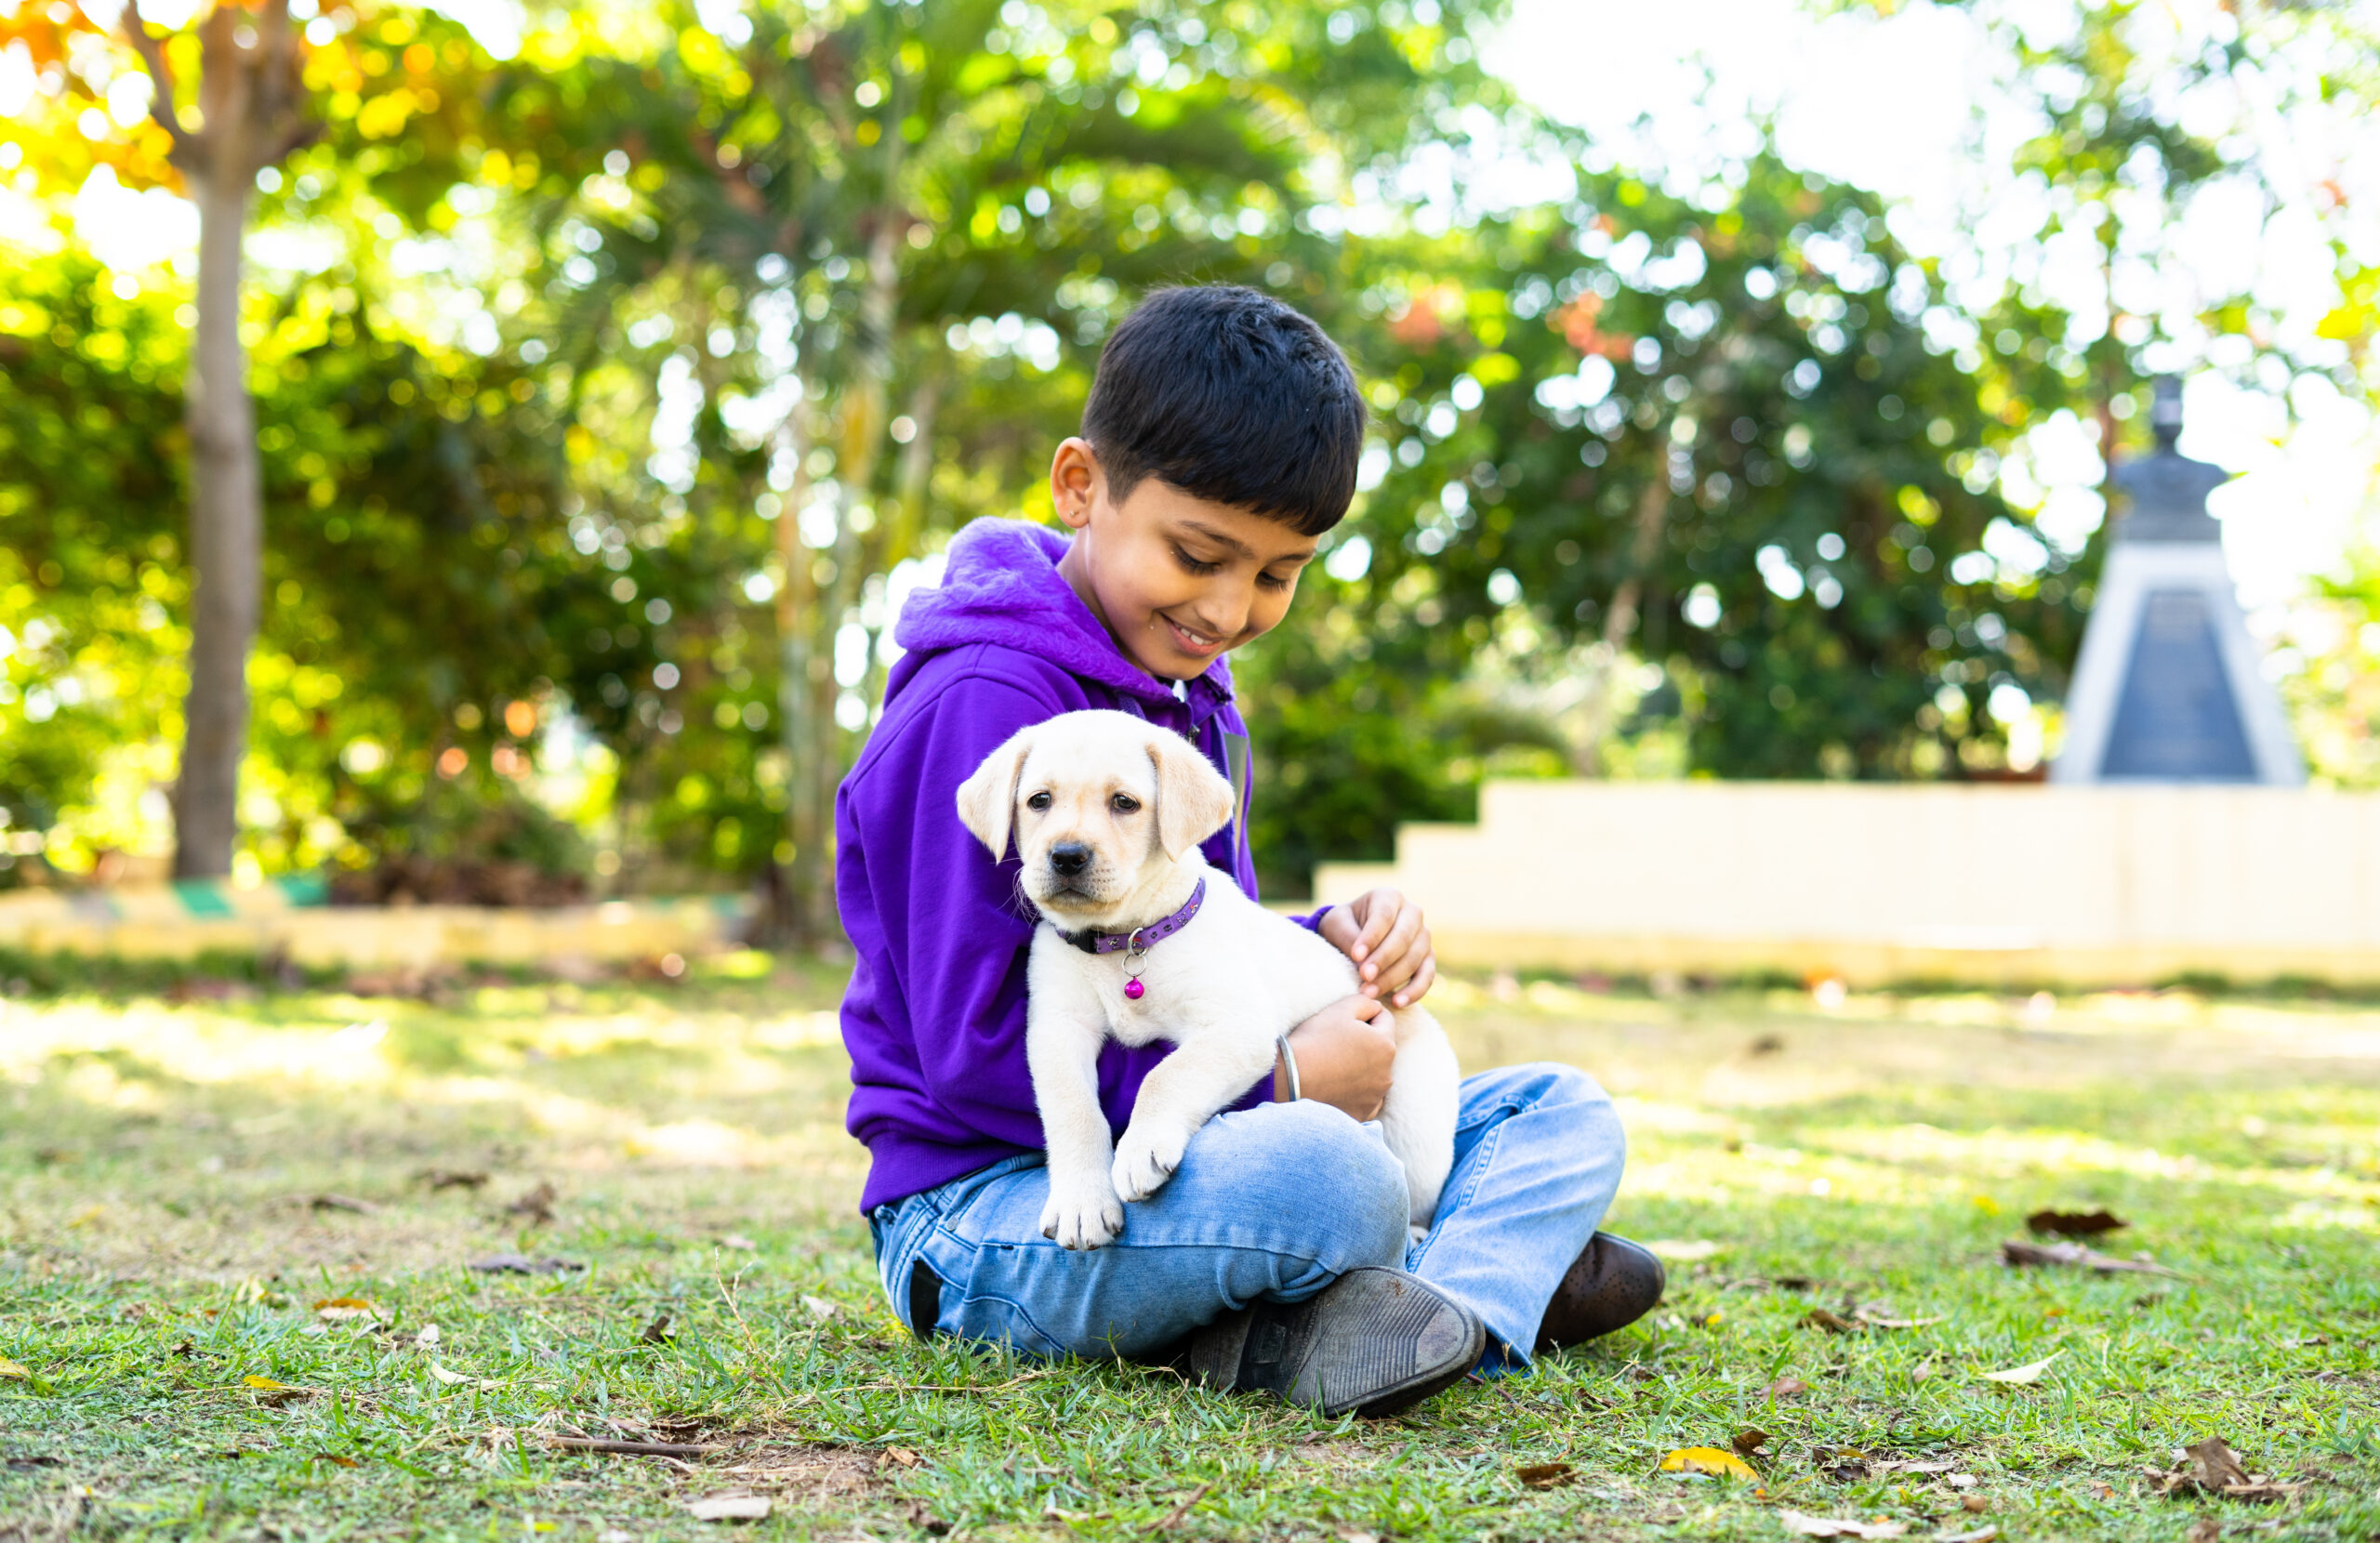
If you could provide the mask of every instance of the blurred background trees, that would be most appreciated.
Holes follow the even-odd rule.
[[[1545,118],[1478,63],[1500,7],[1412,0],[1318,8],[1181,3],[557,7],[475,33],[437,10],[292,3],[305,115],[322,136],[254,173],[250,281],[238,302],[265,518],[236,862],[243,873],[327,871],[362,895],[765,887],[788,936],[831,935],[825,866],[833,787],[873,721],[899,605],[966,519],[1045,512],[1048,452],[1072,428],[1105,333],[1152,284],[1218,279],[1263,286],[1311,311],[1351,349],[1375,410],[1359,498],[1282,629],[1234,661],[1261,754],[1256,839],[1269,884],[1295,891],[1316,859],[1384,855],[1398,819],[1462,818],[1486,774],[2000,778],[2038,767],[2088,605],[2100,539],[2026,483],[2027,434],[2060,415],[2117,446],[2132,433],[2135,364],[2161,323],[2121,315],[2122,271],[2203,180],[2253,160],[2170,109],[2126,45],[2129,7],[2084,6],[2077,42],[2005,55],[2043,102],[2024,155],[2108,274],[2106,315],[2082,315],[1911,246],[1887,200],[1790,165],[1753,124],[1708,165],[1668,165]],[[170,127],[120,13],[0,1],[0,96],[20,95],[0,165],[0,884],[166,851],[191,687],[193,244],[94,240],[93,231],[178,219]],[[2369,576],[2340,576],[2298,694],[2334,777],[2372,779]],[[2209,296],[2200,319],[2241,344],[2235,372],[2321,370],[2360,394],[2373,282],[2343,244],[2334,363],[2293,351],[2238,296]],[[2261,68],[2303,17],[2247,7],[2231,69]],[[194,80],[205,7],[151,20],[168,67]],[[279,13],[225,9],[251,33]]]

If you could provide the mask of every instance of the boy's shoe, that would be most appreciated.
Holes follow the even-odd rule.
[[[1475,1365],[1485,1350],[1486,1329],[1477,1315],[1455,1298],[1398,1269],[1358,1266],[1308,1300],[1292,1303],[1260,1301],[1220,1319],[1191,1337],[1185,1359],[1192,1382],[1221,1391],[1263,1391],[1335,1417],[1351,1411],[1368,1418],[1396,1413],[1458,1381]]]
[[[1598,1231],[1570,1267],[1544,1312],[1535,1352],[1565,1349],[1610,1333],[1641,1318],[1660,1301],[1665,1286],[1665,1272],[1659,1259],[1640,1244]]]

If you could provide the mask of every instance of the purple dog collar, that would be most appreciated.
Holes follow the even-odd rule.
[[[1204,898],[1206,880],[1202,876],[1185,905],[1166,917],[1126,933],[1104,933],[1094,930],[1059,934],[1067,943],[1086,953],[1094,955],[1124,952],[1132,955],[1144,954],[1157,943],[1182,930],[1197,916]]]

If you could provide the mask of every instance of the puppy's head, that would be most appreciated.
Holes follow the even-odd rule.
[[[1122,920],[1184,852],[1229,822],[1234,805],[1231,786],[1186,740],[1125,713],[1113,711],[1071,712],[1020,732],[990,755],[957,793],[960,822],[998,859],[1004,858],[1013,833],[1025,894],[1043,914],[1061,924],[1104,926]]]

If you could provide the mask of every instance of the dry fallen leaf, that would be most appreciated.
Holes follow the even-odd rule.
[[[756,1251],[760,1246],[755,1241],[740,1233],[730,1233],[721,1235],[718,1240],[721,1246],[739,1251]]]
[[[1695,1262],[1710,1259],[1721,1252],[1725,1246],[1715,1241],[1658,1239],[1646,1244],[1646,1247],[1657,1257],[1669,1262]]]
[[[0,1378],[23,1379],[30,1378],[32,1375],[27,1367],[12,1360],[0,1357]]]
[[[523,1218],[529,1226],[541,1226],[550,1223],[553,1219],[553,1206],[557,1194],[551,1182],[541,1182],[505,1207],[508,1214]]]
[[[243,1378],[244,1385],[252,1389],[269,1391],[295,1391],[291,1386],[270,1378],[258,1375],[248,1375]]]
[[[1752,1428],[1739,1431],[1732,1438],[1731,1444],[1739,1455],[1748,1457],[1753,1455],[1771,1439],[1769,1433],[1757,1428]]]
[[[329,1463],[342,1468],[354,1469],[361,1466],[360,1460],[354,1457],[323,1452],[318,1452],[313,1455],[313,1461]]]
[[[2129,1223],[2103,1208],[2090,1212],[2070,1212],[2046,1208],[2031,1213],[2026,1219],[2027,1227],[2032,1232],[2072,1237],[2096,1236],[2125,1228]]]
[[[433,1349],[440,1343],[441,1336],[440,1326],[435,1324],[427,1324],[416,1334],[415,1340],[416,1346],[425,1350]]]
[[[2195,1465],[2197,1480],[2202,1486],[2212,1492],[2251,1483],[2249,1476],[2236,1456],[2220,1437],[2211,1437],[2184,1448]]]
[[[1900,1318],[1874,1315],[1863,1309],[1855,1315],[1857,1322],[1870,1327],[1897,1330],[1911,1329],[1933,1325],[1946,1321],[1946,1316],[1940,1315],[1919,1318]]]
[[[2186,1543],[2216,1543],[2222,1533],[2221,1523],[2215,1517],[2201,1517],[2194,1522],[2186,1536]]]
[[[813,1295],[803,1294],[800,1299],[801,1305],[815,1318],[823,1321],[832,1318],[838,1311],[837,1304]]]
[[[1999,1371],[1980,1373],[1982,1380],[2011,1385],[2028,1385],[2037,1382],[2060,1352],[2053,1352],[2050,1356],[2018,1366]]]
[[[1717,1476],[1754,1479],[1758,1474],[1735,1453],[1711,1447],[1688,1447],[1671,1451],[1660,1460],[1659,1470],[1666,1472],[1693,1472]]]
[[[549,1274],[586,1270],[585,1263],[554,1257],[536,1258],[519,1254],[500,1254],[470,1261],[467,1267],[473,1272],[487,1273]]]
[[[1818,1537],[1894,1538],[1906,1535],[1909,1526],[1905,1523],[1884,1520],[1872,1522],[1813,1516],[1790,1510],[1781,1510],[1778,1514],[1786,1532],[1793,1536]]]
[[[309,1197],[308,1205],[316,1211],[334,1210],[355,1214],[368,1215],[376,1213],[380,1207],[375,1203],[337,1194],[321,1194]]]
[[[912,1468],[919,1466],[921,1460],[918,1453],[913,1450],[898,1446],[886,1447],[884,1455],[888,1459],[904,1467]]]
[[[470,1381],[469,1378],[432,1362],[428,1368],[430,1375],[440,1382],[450,1386],[461,1384]]]
[[[1516,1470],[1516,1477],[1525,1487],[1540,1490],[1555,1488],[1569,1481],[1575,1471],[1573,1464],[1557,1461],[1548,1463],[1520,1466]]]
[[[1783,1376],[1775,1379],[1766,1389],[1767,1396],[1773,1399],[1783,1399],[1794,1397],[1809,1391],[1809,1387],[1805,1381],[1791,1376]]]
[[[2157,1493],[2168,1497],[2194,1489],[2219,1497],[2259,1502],[2284,1499],[2306,1487],[2301,1484],[2277,1482],[2268,1476],[2250,1474],[2222,1438],[2213,1437],[2176,1451],[2175,1457],[2186,1459],[2187,1465],[2167,1472],[2150,1469],[2146,1473],[2157,1485]]]
[[[1831,1333],[1843,1334],[1857,1332],[1860,1325],[1823,1308],[1813,1308],[1799,1322],[1805,1326],[1821,1327]]]
[[[755,1521],[768,1518],[773,1513],[773,1501],[766,1497],[744,1495],[721,1495],[691,1501],[686,1508],[694,1520],[709,1522],[736,1521]]]
[[[668,1328],[671,1315],[663,1312],[642,1328],[639,1336],[641,1342],[657,1345],[666,1344],[671,1337]]]
[[[1954,1533],[1937,1534],[1932,1543],[1990,1543],[1999,1536],[1999,1529],[1994,1525],[1987,1525],[1968,1531]]]
[[[327,1321],[349,1321],[377,1316],[377,1309],[367,1299],[348,1296],[319,1299],[313,1303],[313,1311],[319,1318]]]
[[[456,1187],[476,1190],[487,1184],[490,1175],[483,1171],[430,1169],[419,1175],[420,1180],[434,1193]]]
[[[2074,1243],[2041,1245],[2013,1238],[2001,1245],[2003,1262],[2012,1267],[2041,1266],[2067,1266],[2085,1268],[2100,1273],[2126,1273],[2181,1278],[2181,1273],[2141,1259],[2120,1259]]]

